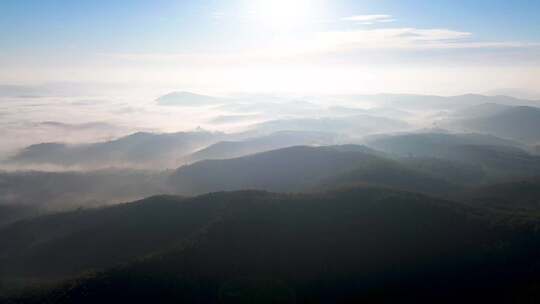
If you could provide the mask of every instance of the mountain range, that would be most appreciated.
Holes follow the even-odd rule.
[[[165,168],[176,165],[183,157],[201,148],[218,141],[223,138],[225,134],[201,131],[193,132],[165,133],[161,134],[142,132],[136,133],[110,141],[85,144],[45,143],[29,146],[10,158],[7,162],[13,164],[53,165],[78,168],[132,167],[137,168]]]
[[[238,94],[223,98],[178,91],[162,96],[144,107],[169,116],[186,112],[202,114],[202,130],[170,133],[139,132],[105,141],[91,132],[118,126],[106,121],[73,123],[51,118],[22,123],[45,131],[64,129],[96,139],[37,143],[18,150],[2,162],[5,171],[0,171],[0,303],[397,303],[535,303],[539,299],[540,201],[539,112],[536,101],[500,96],[467,95],[446,97],[395,94],[285,97],[269,94]],[[130,127],[120,131],[150,129]]]
[[[490,110],[485,109],[484,114],[477,117],[465,118],[452,123],[462,128],[476,132],[480,132],[527,143],[535,144],[540,142],[540,108],[527,106],[496,106],[492,105]]]

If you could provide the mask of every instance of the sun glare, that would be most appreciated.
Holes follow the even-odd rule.
[[[320,1],[308,0],[296,0],[292,1],[288,0],[257,0],[255,1],[250,1],[249,8],[250,13],[256,22],[268,28],[276,30],[290,30],[303,27],[316,20]]]

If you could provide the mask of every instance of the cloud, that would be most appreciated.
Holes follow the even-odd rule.
[[[392,49],[415,48],[435,48],[455,46],[459,46],[463,44],[463,40],[472,36],[470,32],[463,32],[444,29],[427,29],[405,28],[389,28],[385,29],[379,29],[339,31],[328,31],[318,33],[316,39],[320,45],[326,46],[333,49],[342,50],[369,49]]]
[[[327,31],[317,33],[316,41],[319,45],[335,51],[352,51],[366,49],[393,50],[418,50],[441,49],[488,49],[490,50],[498,48],[520,48],[539,47],[540,43],[533,43],[513,41],[483,41],[473,40],[473,33],[446,29],[428,29],[406,28],[385,28],[383,29],[367,29],[343,31]]]
[[[305,87],[310,89],[320,84],[321,89],[328,85],[333,90],[357,87],[359,83],[368,83],[372,86],[379,85],[371,79],[384,79],[386,85],[396,72],[384,72],[384,78],[378,70],[407,69],[399,72],[410,74],[417,70],[423,69],[419,74],[431,67],[447,67],[446,74],[453,76],[445,79],[441,72],[429,70],[426,80],[437,73],[447,84],[459,79],[453,69],[471,68],[467,73],[479,68],[516,68],[516,72],[504,74],[509,77],[515,74],[523,76],[521,81],[529,81],[530,87],[537,86],[537,81],[530,75],[538,73],[540,43],[523,41],[484,40],[468,31],[437,27],[406,27],[390,22],[394,20],[392,15],[384,14],[346,16],[326,20],[321,18],[315,19],[316,24],[309,24],[295,32],[268,33],[266,27],[256,27],[244,22],[258,17],[252,12],[240,13],[236,11],[210,11],[206,17],[233,23],[230,27],[241,26],[247,29],[222,38],[233,38],[230,43],[222,43],[218,40],[205,48],[203,44],[195,51],[182,50],[167,52],[134,52],[100,53],[86,56],[81,65],[47,66],[29,69],[24,66],[14,70],[0,70],[0,77],[17,84],[17,79],[28,78],[37,81],[65,81],[67,76],[82,81],[101,82],[106,74],[107,82],[134,85],[159,84],[164,87],[177,88],[176,84],[182,84],[182,90],[219,90],[233,88],[240,90],[274,87]],[[502,73],[490,71],[476,79],[498,81]],[[509,84],[498,84],[499,86],[522,85],[512,78]],[[397,79],[395,87],[403,88]],[[482,83],[479,87],[493,88]],[[527,67],[534,68],[533,72],[528,72]],[[363,71],[355,74],[348,70]],[[363,27],[357,24],[374,24]]]
[[[226,13],[222,12],[212,12],[214,13],[210,13],[212,14],[210,15],[212,19],[217,19],[217,20],[225,18],[227,15]]]
[[[535,43],[504,41],[481,41],[475,40],[472,33],[447,29],[390,28],[378,28],[374,29],[363,29],[317,32],[303,40],[281,43],[276,43],[262,47],[233,52],[166,53],[132,54],[128,53],[120,54],[103,54],[114,60],[121,60],[151,64],[175,64],[198,67],[203,66],[249,65],[261,63],[273,63],[292,60],[296,62],[353,52],[370,51],[413,51],[475,49],[491,52],[495,49],[528,49],[540,46],[539,42]]]
[[[342,21],[348,21],[357,22],[361,24],[368,25],[376,23],[383,23],[392,22],[396,20],[390,15],[384,14],[371,14],[369,15],[357,15],[345,17],[341,18]]]

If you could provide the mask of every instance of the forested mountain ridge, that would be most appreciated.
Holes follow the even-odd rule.
[[[384,157],[383,153],[358,145],[344,145],[340,146],[324,146],[318,147],[298,146],[275,150],[237,158],[221,160],[207,160],[181,167],[170,176],[170,187],[179,193],[189,195],[210,192],[249,189],[265,190],[279,192],[297,192],[314,191],[324,184],[327,189],[345,184],[358,183],[380,185],[420,192],[434,190],[429,192],[435,194],[437,190],[446,191],[452,188],[449,183],[427,174],[402,165],[395,161]],[[428,179],[433,185],[437,184],[437,188],[421,187]],[[357,172],[347,176],[348,172]]]
[[[133,208],[132,212],[147,205],[159,206],[161,216],[189,218],[191,213],[200,214],[194,220],[196,233],[176,234],[175,247],[150,255],[145,258],[73,281],[43,294],[18,298],[17,302],[83,303],[125,301],[139,302],[152,301],[201,301],[208,303],[244,300],[251,297],[265,297],[287,303],[312,301],[333,303],[361,300],[387,300],[398,294],[401,298],[428,302],[439,298],[451,302],[467,294],[471,299],[492,298],[483,294],[490,288],[498,288],[491,295],[507,296],[520,287],[516,284],[536,278],[529,265],[535,261],[531,256],[539,246],[534,230],[515,225],[483,209],[431,198],[417,194],[370,187],[358,187],[328,193],[289,195],[252,191],[213,193],[190,199],[159,197],[120,207],[112,207],[98,212]],[[164,226],[159,218],[153,218],[143,226],[131,226],[129,235],[135,236],[153,226],[162,227],[165,235],[177,228]],[[95,245],[96,259],[111,247]],[[65,245],[65,238],[58,238],[59,250]],[[516,278],[511,285],[504,285],[509,277]],[[66,247],[67,252],[79,247]],[[189,208],[189,214],[184,213],[183,208]],[[506,265],[502,273],[500,265]]]

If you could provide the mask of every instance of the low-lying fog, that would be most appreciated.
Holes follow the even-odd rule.
[[[91,96],[88,92],[55,93],[12,89],[0,95],[0,132],[2,140],[0,147],[0,157],[3,161],[1,167],[5,169],[23,168],[54,168],[55,162],[48,163],[44,160],[32,164],[28,161],[10,161],[28,146],[43,143],[58,143],[74,145],[112,141],[137,132],[168,133],[196,131],[223,132],[216,140],[231,140],[244,139],[280,131],[306,131],[327,132],[340,135],[338,142],[357,142],[364,136],[379,133],[441,128],[453,131],[462,131],[464,126],[447,123],[464,117],[469,106],[487,107],[491,104],[515,106],[520,105],[536,105],[536,102],[499,96],[490,97],[477,95],[449,97],[402,95],[294,96],[266,94],[228,94],[210,95],[181,91],[147,91],[115,90],[106,96],[100,95]],[[66,167],[79,168],[92,168],[87,164],[72,163]],[[110,163],[93,163],[98,167],[115,166]],[[181,165],[183,161],[173,162],[171,168]],[[121,156],[117,165],[124,166]],[[203,148],[207,143],[202,146],[194,145],[195,149]]]
[[[37,212],[110,204],[166,193],[190,195],[214,191],[252,188],[275,191],[297,191],[316,186],[298,182],[307,179],[328,180],[362,159],[353,158],[343,165],[334,153],[354,151],[398,162],[407,168],[421,166],[429,176],[448,180],[453,184],[463,181],[471,185],[511,178],[533,176],[540,170],[540,101],[521,99],[502,95],[490,96],[472,94],[449,97],[399,94],[300,96],[272,94],[207,94],[177,90],[118,90],[99,95],[72,92],[54,93],[10,87],[5,88],[0,97],[1,164],[0,169],[0,206],[18,206],[20,212],[9,211],[10,218],[0,219],[0,224]],[[320,147],[320,150],[289,150],[293,146]],[[299,170],[298,176],[291,174],[280,175],[279,170],[292,171]],[[266,177],[262,171],[274,172]],[[382,164],[372,160],[367,163]],[[331,147],[331,154],[324,146]]]
[[[201,129],[231,133],[251,130],[256,123],[282,119],[315,118],[341,118],[354,115],[369,115],[392,118],[399,118],[404,121],[415,121],[410,113],[395,111],[389,108],[378,109],[367,99],[356,99],[348,97],[301,97],[261,95],[232,94],[218,97],[212,97],[184,92],[172,93],[168,92],[131,95],[118,91],[108,96],[80,96],[76,93],[69,96],[36,96],[20,92],[16,95],[0,97],[0,133],[3,140],[0,146],[0,158],[6,159],[27,146],[34,144],[51,142],[77,144],[95,142],[108,141],[137,132],[168,133]]]

